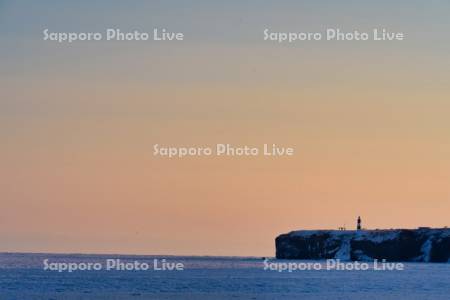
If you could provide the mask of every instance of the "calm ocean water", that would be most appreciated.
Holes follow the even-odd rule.
[[[314,270],[287,272],[264,270],[264,261],[260,258],[216,257],[199,257],[103,255],[47,254],[32,254],[0,253],[0,299],[164,299],[450,299],[450,264],[406,263],[404,271],[340,271]],[[100,270],[65,272],[44,270],[44,259],[51,263],[96,263],[105,266],[106,259],[119,259],[123,262],[143,261],[153,267],[154,260],[184,264],[184,271],[171,271],[149,270],[134,271]]]

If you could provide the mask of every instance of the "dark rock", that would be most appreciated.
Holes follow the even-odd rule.
[[[448,262],[450,259],[450,229],[446,228],[420,228],[415,229],[373,230],[346,231],[336,230],[296,231],[278,236],[275,241],[276,245],[276,257],[279,259],[326,259],[359,260],[385,259],[389,261],[441,262]]]

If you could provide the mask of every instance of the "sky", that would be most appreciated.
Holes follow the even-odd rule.
[[[360,214],[365,228],[414,228],[420,226],[447,227],[450,208],[450,39],[449,3],[445,1],[376,1],[222,1],[135,1],[125,4],[118,1],[41,1],[0,1],[0,251],[37,252],[266,256],[274,256],[274,239],[279,234],[298,229],[333,229],[343,226],[353,229]],[[276,144],[296,148],[294,157],[268,158],[193,157],[180,160],[152,156],[153,145],[208,146],[217,143],[240,145]],[[263,29],[269,28],[275,31],[319,31],[329,28],[365,31],[380,27],[405,32],[406,40],[399,42],[341,42],[325,41],[285,44],[263,41]],[[184,32],[186,40],[172,43],[138,42],[85,42],[60,44],[43,40],[43,31],[103,31],[107,28],[150,31],[155,27]]]

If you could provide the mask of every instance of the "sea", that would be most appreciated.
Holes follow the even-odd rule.
[[[273,258],[249,257],[167,256],[60,254],[0,253],[0,300],[23,300],[44,299],[48,300],[85,299],[220,299],[399,299],[450,299],[450,263],[404,263],[402,269],[382,270],[373,269],[371,261],[368,269],[353,269],[352,265],[345,262],[343,269],[327,269],[326,261],[295,261],[277,260]]]

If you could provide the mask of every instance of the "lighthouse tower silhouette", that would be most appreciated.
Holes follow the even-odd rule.
[[[361,230],[361,218],[362,217],[358,216],[357,223],[357,230]]]

